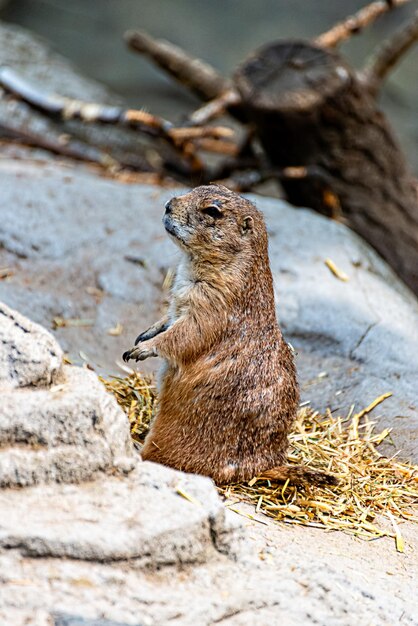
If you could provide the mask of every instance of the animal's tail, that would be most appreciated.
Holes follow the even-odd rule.
[[[271,480],[283,482],[289,480],[290,484],[298,485],[306,483],[310,483],[319,486],[339,485],[339,481],[336,476],[328,473],[317,470],[314,470],[301,465],[284,465],[272,468],[263,472],[259,477]]]

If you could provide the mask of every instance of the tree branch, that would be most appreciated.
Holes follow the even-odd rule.
[[[164,140],[192,165],[192,169],[199,169],[200,165],[196,156],[193,141],[199,141],[203,139],[211,139],[212,143],[205,146],[206,151],[212,146],[214,151],[223,150],[225,141],[235,135],[232,129],[220,126],[190,126],[176,127],[169,121],[141,110],[125,109],[118,107],[86,102],[57,95],[45,94],[27,82],[9,68],[5,67],[0,69],[0,86],[20,99],[45,114],[67,120],[72,119],[78,119],[85,122],[120,125],[133,128],[152,137],[160,138]],[[222,145],[216,146],[218,140],[222,141]],[[235,145],[231,140],[231,146]]]
[[[128,31],[125,35],[125,40],[131,49],[148,57],[158,66],[192,91],[201,99],[205,101],[214,99],[230,87],[230,81],[225,78],[214,68],[207,63],[191,56],[181,48],[165,40],[156,39],[143,31]]]
[[[99,122],[105,124],[117,124],[137,127],[144,132],[153,136],[165,134],[171,129],[172,123],[144,111],[126,110],[120,107],[91,103],[54,94],[45,94],[21,77],[9,67],[2,67],[0,71],[0,86],[34,108],[53,117],[59,117],[67,120],[76,119],[87,122]]]
[[[418,11],[416,11],[412,18],[404,24],[376,50],[366,64],[363,70],[359,75],[360,79],[367,88],[376,96],[381,87],[386,76],[401,59],[411,46],[418,41]]]
[[[313,42],[320,47],[335,47],[351,37],[352,35],[357,34],[374,21],[381,15],[410,1],[411,0],[377,0],[366,6],[353,15],[348,17],[334,26],[328,31],[317,37]]]
[[[208,122],[221,116],[227,111],[228,107],[237,105],[241,102],[241,98],[238,92],[235,89],[231,88],[221,94],[216,98],[210,101],[192,113],[188,119],[189,123],[196,125],[200,125],[207,124]]]

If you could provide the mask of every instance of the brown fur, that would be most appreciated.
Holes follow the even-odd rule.
[[[123,358],[141,360],[150,356],[162,356],[166,363],[161,374],[158,412],[142,449],[142,457],[185,471],[207,475],[219,483],[245,481],[266,470],[270,470],[271,477],[291,478],[292,471],[282,465],[285,461],[288,433],[297,411],[299,394],[292,352],[282,336],[276,320],[272,277],[269,264],[267,235],[263,216],[251,202],[225,188],[213,185],[201,187],[171,200],[166,206],[164,226],[184,253],[173,285],[171,304],[168,315],[138,337],[135,348],[126,353]],[[305,471],[308,480],[314,480],[312,471],[295,468],[294,475],[298,481]]]

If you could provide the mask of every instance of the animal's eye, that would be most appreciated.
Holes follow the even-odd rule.
[[[216,205],[210,205],[202,209],[202,213],[211,217],[215,219],[219,218],[223,216],[223,214],[220,208]]]

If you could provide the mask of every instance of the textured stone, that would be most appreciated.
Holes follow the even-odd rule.
[[[53,616],[54,620],[54,626],[129,626],[128,624],[120,622],[115,622],[114,620],[100,619],[102,618],[94,619],[84,618],[80,616],[67,614],[56,614]],[[137,626],[141,626],[138,622]]]
[[[2,519],[0,530],[0,548],[17,549],[24,555],[34,557],[63,557],[88,561],[105,562],[136,559],[136,567],[154,567],[204,562],[221,552],[231,555],[238,549],[240,523],[222,504],[211,481],[203,477],[183,474],[168,468],[147,462],[141,464],[125,479],[109,478],[79,485],[55,485],[36,487],[23,491],[5,491],[0,496]]]
[[[68,615],[87,620],[102,619],[129,625],[158,626],[172,623],[181,626],[212,626],[219,623],[231,626],[251,626],[255,624],[283,624],[287,626],[326,624],[333,626],[355,626],[362,624],[417,626],[418,601],[411,591],[418,570],[414,554],[397,555],[392,541],[366,543],[335,533],[325,535],[314,529],[292,529],[269,526],[266,530],[268,548],[264,546],[259,557],[255,554],[237,563],[221,555],[203,564],[183,565],[181,571],[170,567],[151,572],[138,569],[136,561],[116,561],[109,563],[23,556],[17,549],[0,552],[0,569],[3,573],[0,591],[0,606],[11,611],[18,607],[31,607],[33,612],[48,611],[53,615]],[[251,538],[258,530],[252,525],[247,541],[253,549],[257,546]]]
[[[374,418],[379,417],[377,428],[393,428],[393,439],[396,449],[401,449],[403,456],[418,459],[418,301],[391,270],[363,241],[343,225],[319,216],[308,210],[298,210],[272,199],[253,197],[266,216],[270,237],[270,257],[278,298],[278,315],[285,334],[298,353],[297,361],[302,389],[302,400],[310,400],[312,408],[323,410],[327,407],[346,415],[353,403],[360,410],[386,391],[394,395],[373,413]],[[337,279],[324,263],[328,257],[350,278],[346,283]],[[392,455],[394,447],[385,447]]]
[[[42,610],[30,610],[0,607],[0,623],[9,626],[54,626],[54,618],[49,611]]]
[[[62,351],[53,336],[40,326],[32,322],[19,313],[0,302],[0,390],[10,388],[48,385],[59,379],[62,368]]]
[[[0,487],[23,486],[52,482],[78,482],[92,479],[97,473],[116,471],[128,472],[134,467],[135,459],[126,418],[111,395],[106,392],[103,386],[92,372],[67,365],[64,369],[61,383],[51,388],[13,390],[1,393],[0,420]]]

